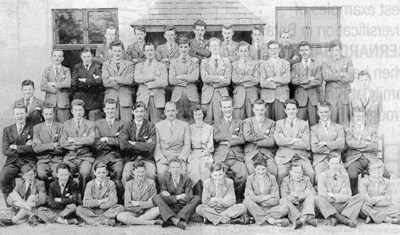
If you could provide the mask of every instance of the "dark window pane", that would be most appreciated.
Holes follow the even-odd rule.
[[[57,25],[56,40],[56,44],[84,44],[84,35],[83,30],[84,16],[82,11],[76,10],[64,10],[62,11],[57,11],[55,15],[55,20]]]
[[[108,11],[89,11],[89,19],[88,17],[89,25],[89,44],[101,44],[105,42],[105,40],[104,35],[107,28],[107,27],[112,26],[118,28],[118,15],[116,10],[114,11],[106,10]]]
[[[307,40],[306,19],[306,11],[302,9],[295,9],[295,8],[292,10],[287,9],[283,10],[278,10],[277,13],[277,24],[278,32],[277,37],[279,38],[280,34],[284,29],[289,30],[292,36],[291,40],[293,41],[291,42],[299,42],[305,40]]]
[[[310,10],[311,24],[311,43],[326,43],[333,39],[338,39],[338,13],[337,9],[323,9],[319,10]]]

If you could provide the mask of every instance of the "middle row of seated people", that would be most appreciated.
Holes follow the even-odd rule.
[[[20,223],[27,217],[30,224],[35,225],[41,220],[48,223],[78,224],[77,216],[89,225],[104,225],[115,226],[116,220],[129,225],[152,224],[166,226],[174,225],[184,230],[195,211],[204,218],[204,223],[210,222],[215,225],[222,224],[249,224],[252,218],[259,225],[289,226],[289,219],[296,229],[306,225],[318,226],[317,218],[319,214],[333,226],[339,223],[352,227],[357,227],[357,217],[365,218],[367,223],[387,223],[400,224],[400,207],[392,203],[390,182],[383,177],[384,167],[383,162],[375,161],[369,165],[370,175],[363,177],[359,195],[351,196],[349,177],[343,165],[339,154],[332,153],[328,157],[328,170],[321,175],[318,182],[318,194],[315,190],[309,178],[304,174],[302,165],[297,162],[291,164],[289,175],[285,177],[279,187],[275,177],[269,173],[267,159],[257,158],[254,162],[255,172],[247,177],[244,203],[237,203],[232,179],[226,177],[226,169],[223,164],[215,163],[210,167],[211,175],[204,183],[202,198],[192,193],[193,181],[186,175],[182,173],[182,161],[178,158],[172,159],[169,163],[168,171],[162,174],[158,179],[160,187],[158,195],[155,181],[146,176],[146,166],[143,161],[135,162],[133,166],[133,178],[125,184],[124,206],[118,203],[115,183],[107,177],[108,169],[106,163],[97,162],[94,167],[95,178],[87,184],[82,205],[80,205],[78,185],[71,177],[69,164],[62,163],[57,166],[57,179],[51,183],[47,198],[43,181],[35,180],[36,168],[31,162],[22,167],[23,180],[19,182],[7,199],[8,203],[19,211],[10,220],[4,219],[0,221],[2,226]]]

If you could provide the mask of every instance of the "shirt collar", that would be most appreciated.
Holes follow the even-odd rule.
[[[256,117],[255,116],[256,121],[260,124],[264,122],[265,118],[266,117],[262,117],[261,119],[259,119]]]
[[[168,120],[168,124],[171,126],[175,126],[175,122],[176,120],[175,118],[173,122],[172,120],[172,122]]]
[[[179,176],[175,178],[171,175],[174,181],[179,182],[180,180],[181,175],[179,175]]]
[[[90,63],[86,65],[84,63],[84,67],[86,67],[90,68],[90,67],[92,63],[91,61]]]
[[[81,124],[82,124],[82,121],[83,119],[80,120],[74,119],[75,124],[77,125],[78,123]]]
[[[32,96],[28,98],[24,98],[25,103],[27,100],[29,100],[30,104],[32,104],[33,98],[33,96]]]
[[[22,129],[23,131],[24,126],[25,128],[26,123],[22,125],[16,123],[17,129],[17,130]]]
[[[325,122],[321,120],[320,119],[321,124],[325,127],[325,123],[327,123],[327,127],[329,128],[331,124],[331,120],[329,118],[329,120]]]
[[[95,179],[95,181],[98,188],[100,185],[101,183],[103,187],[104,186],[104,182],[105,181],[101,182],[97,179]]]
[[[111,120],[112,124],[115,120],[115,118],[112,119],[106,118],[107,123],[109,123]]]
[[[226,118],[224,116],[225,121],[229,124],[232,120],[232,117],[228,118]]]
[[[59,65],[53,65],[53,68],[55,72],[57,68],[61,70],[62,65],[61,64]]]
[[[60,188],[62,188],[62,184],[64,184],[60,181],[59,180],[59,184]],[[65,188],[68,181],[64,183],[65,184],[64,186]]]
[[[311,58],[306,59],[309,61],[305,62],[307,61],[304,59],[302,59],[302,63],[305,64],[306,64],[307,62],[307,66],[309,66],[311,62]]]
[[[213,61],[216,59],[220,60],[221,56],[222,55],[217,54],[219,55],[211,55],[210,59]]]

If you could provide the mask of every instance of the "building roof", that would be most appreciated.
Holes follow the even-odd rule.
[[[198,19],[202,19],[208,24],[208,30],[212,31],[214,27],[219,29],[222,24],[229,23],[235,25],[235,29],[244,29],[249,30],[249,25],[261,24],[265,24],[264,20],[252,13],[238,0],[159,0],[149,9],[149,13],[144,15],[142,18],[135,21],[130,25],[133,27],[139,25],[143,25],[147,27],[149,31],[163,31],[163,27],[166,25],[174,25],[181,30],[190,30],[194,23]]]

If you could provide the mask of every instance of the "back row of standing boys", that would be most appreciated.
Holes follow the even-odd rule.
[[[337,40],[330,43],[331,57],[321,65],[310,58],[310,44],[301,41],[299,48],[300,57],[288,43],[284,48],[277,42],[261,43],[263,29],[257,26],[252,29],[253,44],[232,42],[233,26],[227,25],[222,26],[223,42],[216,38],[204,41],[205,23],[199,19],[194,25],[195,39],[180,37],[175,44],[175,27],[168,26],[165,30],[166,43],[157,47],[143,41],[147,31],[141,26],[135,30],[138,41],[124,50],[123,42],[115,41],[116,29],[108,28],[106,34],[107,44],[98,48],[94,59],[89,49],[83,49],[81,53],[82,63],[75,66],[71,77],[70,70],[62,65],[63,51],[55,49],[52,53],[52,65],[44,71],[40,89],[46,92],[45,103],[33,97],[34,83],[26,79],[22,84],[24,98],[16,102],[13,110],[16,124],[5,128],[3,134],[3,154],[8,157],[0,175],[0,187],[9,204],[22,209],[13,219],[2,223],[16,223],[26,215],[49,222],[75,223],[67,219],[70,214],[75,212],[89,224],[115,224],[114,218],[127,224],[162,223],[156,219],[160,213],[164,224],[173,224],[183,229],[200,200],[204,203],[196,208],[197,213],[213,223],[248,223],[247,209],[258,224],[266,223],[284,226],[288,224],[287,219],[280,219],[287,215],[297,228],[307,223],[315,226],[314,205],[335,225],[338,221],[354,228],[360,209],[369,221],[398,223],[399,210],[390,204],[390,186],[386,178],[391,177],[376,155],[378,146],[377,127],[379,113],[371,114],[363,99],[360,106],[353,107],[352,126],[350,122],[349,85],[354,79],[354,69],[350,58],[341,55],[341,44]],[[375,174],[365,177],[358,196],[358,175],[370,166],[375,166]],[[322,80],[326,81],[324,101],[320,101],[319,91]],[[83,206],[75,207],[80,202],[71,191],[84,193]],[[172,85],[171,101],[165,102],[165,88]],[[296,86],[294,99],[289,99],[289,82]],[[12,189],[13,182],[20,171],[24,179]],[[41,207],[33,214],[32,208],[45,204],[46,191],[48,192],[47,207]],[[71,173],[78,176],[80,191],[70,177]],[[156,192],[153,178],[157,178],[159,195],[155,196]],[[228,87],[233,83],[233,98],[229,97]],[[74,93],[74,99],[70,105],[69,96],[71,87]],[[99,101],[100,94],[105,87],[104,102]],[[285,31],[281,35],[285,42],[290,33]],[[364,71],[358,75],[370,79],[368,72]],[[100,119],[101,105],[107,118]],[[201,101],[197,88],[201,77]],[[312,186],[318,181],[318,197]],[[348,145],[342,165],[341,154]],[[125,208],[116,203],[125,200]],[[226,170],[234,180],[225,177]],[[108,168],[111,180],[106,178]],[[166,118],[161,120],[164,111]],[[375,187],[376,182],[383,186]]]

